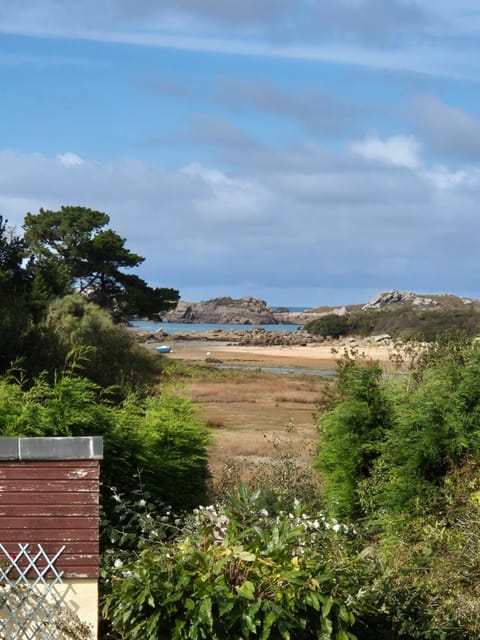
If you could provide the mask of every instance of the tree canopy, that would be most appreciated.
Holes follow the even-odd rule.
[[[14,230],[9,229],[7,221],[0,215],[0,371],[13,362],[22,351],[21,345],[23,336],[28,329],[31,319],[28,303],[28,293],[31,283],[29,274],[23,265],[25,254],[25,242],[15,234]]]
[[[78,346],[77,341],[69,345],[58,334],[58,328],[51,320],[50,309],[63,309],[67,316],[72,307],[72,293],[82,297],[74,308],[91,309],[85,304],[94,303],[108,313],[116,321],[135,315],[152,318],[177,304],[179,293],[176,289],[151,287],[135,273],[126,273],[143,262],[144,258],[126,248],[126,240],[107,226],[110,220],[108,214],[79,206],[63,206],[57,211],[42,209],[36,214],[26,213],[23,238],[0,215],[0,373],[8,370],[14,362],[28,375],[35,375],[43,368],[53,373],[62,367],[63,359],[70,348]],[[98,376],[92,374],[91,379],[97,381]],[[130,368],[125,359],[125,371]],[[107,372],[98,370],[101,376]]]
[[[25,242],[15,234],[14,230],[8,228],[8,222],[0,214],[0,290],[3,294],[7,292],[14,293],[23,293],[28,279],[27,273],[23,267],[22,262],[25,255]]]
[[[124,269],[132,269],[144,262],[144,257],[132,252],[125,246],[126,240],[107,226],[111,220],[107,214],[81,206],[63,206],[57,211],[40,209],[38,214],[27,213],[24,220],[24,241],[32,257],[32,267],[40,296],[49,290],[54,295],[64,295],[76,289],[89,300],[119,315],[135,314],[152,316],[175,306],[179,298],[178,290],[168,288],[152,288],[138,276],[124,273]]]

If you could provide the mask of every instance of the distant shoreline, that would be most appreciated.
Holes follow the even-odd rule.
[[[167,358],[195,364],[205,364],[246,365],[253,367],[273,367],[332,370],[336,369],[337,362],[345,350],[349,350],[349,345],[343,342],[333,342],[303,346],[296,345],[288,346],[244,346],[229,344],[210,343],[202,341],[192,343],[174,343],[172,351]],[[359,355],[363,354],[366,358],[379,362],[387,369],[394,369],[391,359],[395,352],[395,347],[391,344],[385,345],[362,344],[354,347]]]
[[[224,331],[247,331],[259,328],[269,331],[274,331],[278,332],[285,331],[292,332],[304,326],[298,323],[280,323],[272,325],[268,324],[252,324],[218,323],[188,322],[161,322],[133,319],[129,321],[129,326],[140,329],[144,331],[154,332],[163,329],[167,334],[196,332],[200,334],[217,329]]]

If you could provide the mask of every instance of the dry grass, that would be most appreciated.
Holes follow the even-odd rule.
[[[295,456],[300,464],[311,465],[317,436],[315,415],[318,403],[327,383],[325,379],[315,375],[277,374],[258,372],[235,372],[229,371],[215,376],[198,374],[194,379],[186,380],[181,393],[187,396],[200,408],[212,434],[212,444],[210,448],[210,466],[214,477],[221,473],[225,466],[234,465],[243,477],[251,475],[252,469],[286,452]]]

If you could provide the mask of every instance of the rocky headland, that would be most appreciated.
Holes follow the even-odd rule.
[[[226,296],[205,301],[195,302],[180,301],[176,307],[163,315],[161,321],[167,323],[199,323],[251,325],[256,324],[277,324],[278,322],[272,310],[264,300],[251,297],[244,297],[237,300]]]
[[[362,311],[380,310],[389,307],[410,307],[417,310],[471,307],[476,310],[480,310],[480,300],[445,294],[428,295],[394,289],[389,291],[380,293],[369,301],[363,304],[336,306],[320,306],[300,311],[292,311],[287,308],[278,308],[270,307],[264,300],[248,296],[238,299],[223,297],[197,302],[180,301],[175,309],[168,311],[158,320],[167,323],[199,323],[252,325],[257,324],[291,324],[306,325],[311,321],[327,315],[345,316],[355,312]]]
[[[163,315],[160,321],[167,323],[192,324],[238,324],[245,325],[246,329],[236,330],[213,329],[205,332],[190,330],[168,333],[161,329],[153,332],[129,327],[129,331],[134,334],[137,341],[153,345],[166,341],[173,342],[203,341],[258,346],[304,346],[326,341],[326,337],[311,335],[303,329],[309,322],[331,315],[342,317],[392,309],[409,309],[420,312],[440,310],[457,311],[461,309],[480,312],[480,300],[456,296],[448,294],[422,295],[407,291],[400,291],[395,289],[377,295],[365,304],[348,305],[337,307],[320,306],[300,312],[292,312],[287,309],[273,309],[263,300],[251,297],[236,299],[225,297],[198,302],[180,301],[175,309]],[[256,324],[271,325],[295,324],[300,327],[295,331],[281,331],[280,326],[274,332],[247,326]],[[370,336],[369,340],[388,340],[390,336],[384,331],[379,334]]]

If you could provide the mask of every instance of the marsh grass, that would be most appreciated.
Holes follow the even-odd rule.
[[[296,465],[306,469],[311,467],[315,451],[317,432],[315,416],[319,402],[327,386],[327,380],[313,375],[280,374],[257,371],[238,371],[226,370],[213,372],[197,367],[193,376],[183,378],[181,391],[200,408],[204,420],[211,432],[212,442],[209,449],[209,463],[214,482],[225,478],[226,470],[230,469],[237,479],[250,480],[273,461],[277,462],[282,455],[291,455]]]
[[[212,500],[217,500],[235,492],[240,484],[244,484],[250,491],[259,492],[265,508],[270,512],[277,512],[282,510],[291,511],[298,499],[311,507],[319,508],[321,478],[313,469],[311,462],[316,443],[302,441],[303,449],[299,446],[298,437],[294,425],[290,422],[282,434],[267,435],[263,434],[262,438],[253,438],[250,443],[251,447],[251,455],[234,458],[231,454],[223,460],[217,459],[216,473],[212,476],[210,491]]]

